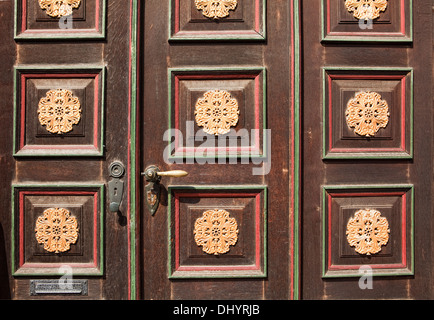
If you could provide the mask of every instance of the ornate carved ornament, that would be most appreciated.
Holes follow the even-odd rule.
[[[359,135],[368,137],[373,136],[378,132],[380,128],[384,128],[388,125],[389,119],[389,110],[387,102],[381,99],[381,95],[375,92],[358,92],[355,97],[348,102],[346,110],[346,120],[349,127],[354,128],[354,132]]]
[[[231,127],[236,125],[238,123],[239,115],[239,109],[237,100],[233,98],[229,92],[222,90],[207,91],[203,96],[203,98],[198,99],[195,108],[195,118],[197,125],[203,127],[204,132],[209,134],[222,135],[230,132]]]
[[[66,16],[71,15],[74,8],[78,8],[80,6],[81,0],[39,0],[39,4],[41,8],[41,9],[46,10],[46,14],[52,17],[59,18]]]
[[[239,232],[237,223],[235,218],[231,218],[229,212],[222,210],[214,209],[216,210],[208,210],[203,213],[203,216],[197,219],[194,226],[194,238],[198,246],[202,246],[205,253],[212,255],[219,255],[227,253],[230,249],[230,245],[235,245],[238,239],[238,234]]]
[[[381,247],[388,243],[390,230],[388,221],[385,217],[381,217],[381,214],[378,210],[366,209],[357,211],[354,216],[348,221],[346,233],[348,242],[350,246],[355,247],[355,251],[360,254],[364,254],[368,255],[375,254],[381,251]]]
[[[38,107],[38,118],[41,125],[46,126],[47,131],[57,134],[61,134],[69,132],[72,130],[73,125],[78,124],[81,118],[81,108],[79,100],[77,97],[73,97],[73,93],[71,91],[63,89],[56,90],[50,90],[46,93],[46,97],[40,99]]]
[[[384,12],[386,9],[388,4],[387,0],[345,0],[345,5],[347,9],[350,13],[353,12],[354,17],[360,20],[373,20],[380,17],[380,12]]]
[[[69,251],[71,244],[75,244],[78,238],[78,232],[79,230],[76,218],[70,216],[70,212],[66,209],[62,208],[49,208],[44,211],[42,216],[37,217],[35,230],[37,243],[44,245],[44,250],[50,252],[59,253]]]
[[[216,19],[220,19],[229,16],[229,10],[235,10],[237,6],[237,0],[195,0],[195,4],[197,9],[202,11],[203,15],[209,18]]]

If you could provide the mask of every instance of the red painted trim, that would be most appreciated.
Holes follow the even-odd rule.
[[[99,197],[99,193],[95,191],[94,196],[94,215],[93,220],[94,228],[94,237],[93,250],[93,254],[94,266],[98,268],[98,240],[97,242],[98,236],[97,238],[98,232],[98,226],[99,228],[98,221],[98,209]]]
[[[327,0],[326,17],[326,24],[327,34],[333,36],[405,36],[406,28],[406,19],[405,4],[405,0],[401,0],[400,17],[401,17],[400,24],[400,32],[372,32],[366,33],[368,32],[331,32],[331,7],[330,0]]]
[[[404,35],[406,31],[406,19],[405,4],[405,0],[401,0],[401,12],[400,16],[402,17],[401,22],[401,33]]]
[[[174,32],[179,34],[180,30],[180,0],[175,0],[174,9]],[[255,0],[255,31],[260,34],[260,0]],[[249,31],[241,30],[235,32],[230,30],[228,31],[220,31],[217,33],[222,34],[250,34],[253,32]],[[209,34],[213,34],[213,32],[190,31],[186,32],[183,33],[187,34],[202,34],[204,35]]]
[[[43,74],[35,74],[25,73],[21,74],[20,89],[21,92],[20,97],[20,131],[19,144],[20,150],[52,150],[56,149],[67,150],[97,150],[99,141],[98,137],[99,135],[99,130],[98,126],[100,118],[99,113],[100,108],[99,104],[100,96],[99,94],[100,72],[90,73],[53,74],[49,73]],[[60,79],[72,79],[74,78],[81,79],[85,78],[94,79],[94,117],[93,126],[94,124],[93,133],[93,145],[25,145],[26,113],[26,92],[27,88],[26,84],[28,79],[51,79],[49,78]]]
[[[99,75],[98,73],[95,77],[94,82],[95,80],[94,89],[94,120],[93,124],[94,128],[93,129],[93,133],[94,145],[95,149],[98,149],[98,138],[99,132],[98,134],[99,115],[98,117],[99,109],[99,102],[100,98],[99,93]]]
[[[332,78],[330,75],[328,80],[329,84],[329,107],[328,105],[329,113],[329,149],[330,151],[333,149],[332,136],[333,138],[332,131],[332,127],[333,129],[332,122],[332,114],[333,109],[332,94]]]
[[[361,265],[332,265],[331,259],[332,243],[332,226],[331,222],[332,206],[332,198],[335,197],[343,198],[348,197],[371,197],[400,196],[402,201],[401,226],[402,237],[401,242],[401,263],[385,264],[373,264],[369,266],[373,269],[386,269],[393,268],[398,269],[407,268],[407,239],[406,230],[407,202],[406,200],[407,196],[406,192],[372,192],[350,193],[332,193],[328,193],[328,228],[327,233],[328,237],[327,250],[328,253],[327,258],[328,271],[341,270],[354,270],[359,269]]]
[[[260,5],[259,0],[256,0],[255,3],[255,31],[258,33],[260,33]]]
[[[407,206],[407,195],[404,193],[402,196],[402,209],[401,207],[402,215],[401,227],[402,229],[402,241],[401,245],[402,249],[402,264],[406,265],[407,259],[407,243],[406,226]]]
[[[180,126],[179,121],[179,83],[181,78],[177,76],[175,76],[175,102],[174,100],[175,106],[175,120],[174,118],[175,124],[175,154],[177,149],[182,149],[182,145],[181,147],[179,147],[181,142],[179,139],[179,130]]]
[[[179,198],[180,197],[175,194],[175,270],[178,270],[180,266],[180,255],[179,257],[180,251],[180,223],[179,219],[180,209],[179,202]]]
[[[24,147],[25,135],[25,127],[26,127],[25,123],[25,119],[26,111],[25,104],[26,98],[25,100],[26,94],[26,79],[24,75],[22,75],[21,78],[21,99],[20,103],[21,107],[20,120],[21,125],[20,130],[20,140],[19,144],[21,149]]]
[[[19,196],[19,203],[20,207],[19,214],[19,266],[22,266],[24,263],[24,194],[20,193]]]
[[[260,269],[261,255],[261,238],[260,234],[261,228],[261,222],[260,217],[261,207],[260,194],[259,192],[256,196],[256,209],[255,207],[256,212],[255,216],[256,222],[255,247],[256,261],[255,259],[257,269]]]
[[[259,152],[260,148],[260,89],[261,87],[260,74],[223,74],[215,75],[211,74],[197,75],[175,75],[174,84],[174,103],[175,107],[174,109],[175,117],[174,121],[175,129],[175,155],[178,153],[204,152],[204,151],[217,154],[221,153],[225,153],[233,151],[240,152]],[[180,146],[179,132],[180,128],[179,117],[180,113],[179,84],[180,80],[212,80],[215,79],[253,79],[255,82],[255,107],[254,111],[255,117],[255,125],[257,130],[255,133],[255,145],[246,147],[241,146],[233,147],[217,147],[213,148],[205,147],[184,147]]]
[[[404,192],[369,192],[349,193],[332,193],[334,192],[329,193],[330,196],[335,197],[343,198],[348,197],[371,197],[390,196],[402,196],[406,194],[406,192],[402,191]]]
[[[65,263],[25,263],[24,268],[59,268],[65,265]],[[95,263],[67,263],[67,265],[73,268],[93,268],[96,266]]]
[[[247,265],[245,266],[241,265],[237,265],[231,266],[233,265],[229,266],[199,266],[182,266],[177,268],[176,271],[233,271],[254,270],[258,270],[258,267],[255,265]]]
[[[24,244],[24,229],[25,225],[24,216],[24,197],[27,196],[45,195],[46,196],[57,196],[62,195],[69,196],[73,195],[80,196],[94,196],[94,215],[93,220],[94,224],[93,247],[93,263],[77,264],[72,264],[76,267],[82,266],[87,267],[98,267],[98,211],[99,195],[99,191],[19,191],[19,221],[18,225],[19,233],[19,246],[18,244],[19,252],[19,261],[18,266],[26,268],[33,267],[50,267],[57,266],[57,264],[26,263],[24,261],[24,255],[25,251]]]
[[[341,79],[348,80],[369,80],[373,79],[396,80],[401,80],[407,76],[408,75],[356,75],[358,74],[343,75],[329,74],[329,77],[333,80],[343,80]]]
[[[37,29],[31,30],[31,32],[40,33],[55,32],[53,33],[62,32],[71,33],[86,32],[90,32],[95,31],[99,32],[100,28],[100,10],[101,12],[100,0],[95,0],[95,29]],[[27,29],[27,0],[22,0],[22,4],[21,25],[21,32],[25,32]]]
[[[329,93],[328,102],[328,113],[329,111],[328,120],[329,121],[328,128],[328,140],[329,152],[336,153],[372,152],[406,152],[406,79],[407,75],[344,75],[328,74],[328,95]],[[387,80],[401,80],[401,134],[400,136],[401,140],[399,148],[333,148],[333,113],[332,84],[332,80],[372,80],[370,79]]]
[[[22,9],[21,26],[22,32],[24,32],[27,28],[27,2],[26,0],[22,0]]]
[[[401,149],[404,150],[406,149],[406,98],[406,77],[402,77],[404,78],[401,81]]]
[[[101,11],[100,0],[95,0],[95,29],[98,33],[100,28],[99,23],[99,12]]]
[[[178,193],[174,192],[175,204],[174,226],[175,232],[175,271],[222,271],[235,270],[233,271],[242,270],[260,270],[261,266],[261,222],[260,218],[261,214],[261,193],[206,193],[202,192],[192,193],[188,193],[182,192]],[[248,198],[255,197],[255,265],[216,266],[180,266],[180,207],[179,203],[181,198],[205,198],[203,197],[212,198],[230,198],[239,197]]]
[[[205,80],[226,79],[255,79],[259,75],[255,73],[256,74],[198,74],[191,75],[189,74],[176,75],[176,77],[180,80]]]
[[[208,36],[212,37],[218,35],[250,35],[254,36],[259,34],[255,31],[249,30],[241,30],[231,31],[224,30],[220,31],[180,31],[175,35],[179,36],[200,35],[204,37]]]

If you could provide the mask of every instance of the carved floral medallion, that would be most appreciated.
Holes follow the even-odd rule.
[[[237,0],[195,0],[195,4],[197,9],[202,11],[203,15],[209,18],[216,19],[220,19],[228,16],[230,10],[235,10],[237,5]]]
[[[58,18],[72,14],[72,11],[80,6],[81,0],[39,0],[39,4],[41,8],[41,9],[46,10],[46,14],[52,17]]]
[[[348,221],[346,233],[348,242],[350,246],[355,247],[355,251],[360,254],[364,254],[368,255],[375,254],[381,251],[381,247],[388,243],[390,230],[388,221],[385,217],[381,217],[381,214],[378,210],[366,209],[357,211],[354,216]]]
[[[81,118],[81,106],[78,98],[73,96],[72,91],[61,89],[56,90],[50,90],[46,93],[46,97],[40,99],[38,107],[38,118],[41,125],[46,126],[46,130],[52,133],[59,134],[70,132],[75,124],[78,124]]]
[[[239,232],[237,223],[235,218],[230,218],[230,213],[225,210],[220,210],[216,209],[214,210],[208,210],[203,213],[203,216],[197,219],[194,226],[194,238],[198,246],[202,246],[205,253],[212,255],[219,255],[227,253],[230,249],[230,246],[235,245],[238,239],[238,234]]]
[[[388,125],[389,119],[389,108],[387,102],[381,98],[381,95],[375,92],[358,92],[355,97],[348,102],[346,110],[346,120],[349,127],[354,128],[354,132],[359,135],[368,137],[373,136],[378,132],[380,128],[384,128]]]
[[[35,230],[37,243],[44,245],[44,250],[50,252],[59,253],[69,251],[71,244],[75,244],[78,238],[78,232],[79,230],[77,220],[75,217],[70,216],[70,212],[66,209],[62,208],[49,208],[44,211],[42,216],[37,217]]]
[[[345,0],[345,5],[349,12],[353,12],[354,17],[360,20],[373,20],[380,17],[380,12],[384,12],[386,9],[388,4],[387,0]]]
[[[231,127],[236,125],[238,123],[239,115],[239,109],[237,100],[231,96],[229,92],[222,90],[207,91],[203,96],[203,98],[198,99],[195,108],[195,119],[198,126],[203,127],[205,133],[217,135],[222,135],[230,132]]]

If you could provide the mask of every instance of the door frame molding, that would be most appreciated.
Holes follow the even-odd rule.
[[[129,116],[128,151],[127,178],[129,191],[127,197],[128,208],[127,212],[128,226],[128,287],[129,299],[134,300],[140,298],[140,267],[139,263],[140,249],[139,245],[140,233],[139,223],[140,211],[138,192],[140,192],[140,182],[139,147],[140,127],[138,121],[138,116],[140,104],[138,97],[140,90],[140,85],[138,73],[140,69],[138,58],[140,54],[140,7],[142,3],[138,0],[130,0],[130,30],[129,75],[129,103],[128,108]],[[300,29],[301,25],[300,12],[300,0],[291,0],[290,4],[291,26],[291,47],[289,51],[291,62],[291,86],[290,90],[291,104],[290,127],[291,125],[291,142],[289,158],[291,159],[291,182],[288,187],[290,196],[289,210],[290,222],[290,238],[291,248],[289,253],[291,263],[289,276],[290,280],[289,295],[290,299],[298,300],[300,296],[300,193],[301,180],[300,163],[301,158],[300,145],[301,128],[300,115],[300,92],[301,44]]]

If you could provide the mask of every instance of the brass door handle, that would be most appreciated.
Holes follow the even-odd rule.
[[[142,174],[145,178],[148,183],[145,187],[146,195],[146,200],[147,206],[151,213],[151,215],[154,215],[158,208],[160,200],[160,182],[162,177],[173,177],[177,178],[187,176],[188,172],[181,170],[164,171],[160,171],[158,167],[154,165],[150,165],[152,166],[148,166]]]
[[[181,170],[172,170],[174,171],[160,172],[155,173],[159,176],[178,177],[183,177],[188,175],[188,172]]]

